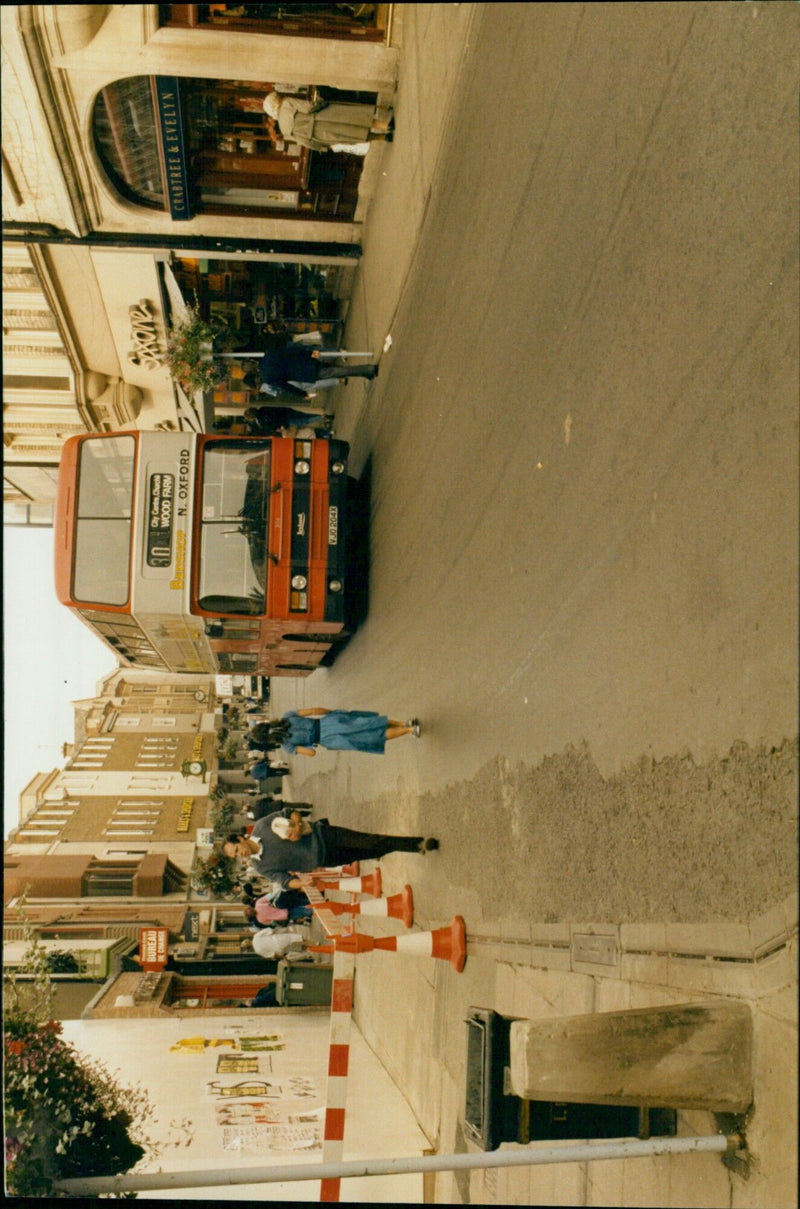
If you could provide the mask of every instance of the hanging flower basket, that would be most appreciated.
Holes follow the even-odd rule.
[[[166,351],[162,359],[172,378],[190,396],[199,391],[209,390],[223,382],[227,373],[227,368],[214,360],[214,352],[230,349],[235,339],[234,334],[223,324],[209,322],[201,318],[197,308],[189,306],[185,318],[171,327],[168,335]]]

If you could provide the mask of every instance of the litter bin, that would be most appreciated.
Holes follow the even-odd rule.
[[[297,1006],[330,1005],[332,997],[332,988],[333,968],[332,964],[320,964],[304,961],[294,961],[290,959],[283,959],[278,962],[276,974],[276,995],[278,1006]]]

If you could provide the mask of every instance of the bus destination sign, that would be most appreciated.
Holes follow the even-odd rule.
[[[172,555],[172,534],[174,510],[174,498],[175,478],[173,474],[157,473],[151,475],[149,479],[147,532],[147,564],[152,567],[163,568],[170,566]]]

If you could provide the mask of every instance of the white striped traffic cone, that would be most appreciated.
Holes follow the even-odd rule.
[[[349,864],[340,866],[324,867],[314,870],[311,876],[318,877],[322,877],[326,876],[332,878],[343,876],[358,876],[360,873],[360,865],[357,860]]]
[[[365,915],[397,918],[402,920],[406,928],[410,928],[413,923],[413,893],[410,885],[406,885],[402,891],[392,896],[369,899],[363,902],[355,903],[342,903],[326,900],[325,906],[335,914]]]
[[[332,889],[347,892],[368,894],[379,898],[382,892],[382,884],[380,868],[376,868],[372,873],[359,877],[342,877],[335,879],[327,879],[317,882],[319,889]]]
[[[449,925],[432,931],[414,932],[407,935],[375,938],[362,933],[355,933],[334,938],[336,949],[357,953],[378,949],[434,958],[449,961],[457,973],[463,971],[466,959],[466,937],[463,917],[455,916]]]

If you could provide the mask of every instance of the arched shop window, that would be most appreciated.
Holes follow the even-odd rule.
[[[165,202],[154,105],[150,77],[141,76],[119,81],[103,89],[95,103],[93,118],[93,131],[95,146],[106,173],[118,192],[129,201],[148,208],[165,209]]]
[[[200,213],[351,222],[356,210],[362,157],[325,152],[311,152],[297,144],[271,138],[262,101],[274,85],[262,82],[140,76],[119,80],[104,88],[96,99],[93,116],[93,133],[96,150],[108,178],[121,197],[143,207],[168,211],[175,220],[187,220]],[[375,94],[327,94],[332,98],[375,101]],[[290,86],[298,95],[307,96],[314,91],[308,86]]]
[[[215,29],[246,33],[258,33],[367,41],[381,41],[385,38],[391,4],[301,3],[292,1],[291,3],[271,4],[246,3],[186,4],[158,5],[160,24],[182,28]]]

